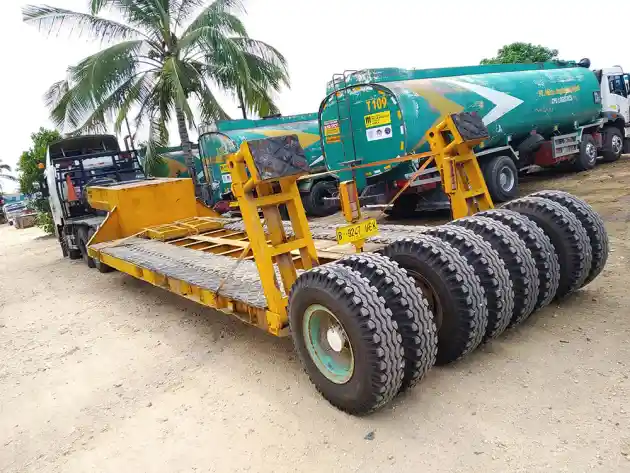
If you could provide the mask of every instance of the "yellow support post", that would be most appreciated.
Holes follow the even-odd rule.
[[[308,224],[297,185],[297,178],[306,173],[277,177],[265,180],[259,175],[251,147],[253,142],[243,142],[237,152],[228,156],[227,161],[232,178],[232,191],[238,201],[246,231],[268,305],[267,317],[269,325],[280,330],[288,324],[287,308],[289,291],[297,278],[296,266],[291,252],[299,249],[302,269],[309,269],[318,264],[317,253]],[[291,239],[287,238],[278,205],[286,205],[295,237]],[[267,234],[259,217],[259,208],[262,211],[267,228]],[[276,275],[277,266],[284,291],[280,288]],[[291,139],[298,139],[291,136],[282,138]]]
[[[441,176],[444,191],[450,199],[453,219],[461,218],[482,211],[494,208],[493,204],[475,154],[473,148],[488,138],[487,130],[478,116],[466,113],[449,115],[441,122],[427,133],[427,138],[435,158],[435,162]]]

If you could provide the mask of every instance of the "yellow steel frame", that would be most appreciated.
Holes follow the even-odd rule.
[[[271,181],[264,180],[259,176],[248,142],[244,142],[237,152],[226,157],[232,179],[232,189],[242,214],[246,232],[233,231],[223,228],[223,223],[214,212],[196,200],[189,180],[168,179],[103,188],[91,187],[89,198],[94,207],[109,210],[108,215],[88,244],[88,255],[118,270],[202,304],[233,315],[278,336],[288,335],[287,295],[297,278],[297,269],[309,270],[323,261],[337,260],[344,252],[331,249],[318,240],[319,253],[311,234],[297,185],[300,175],[287,176]],[[150,238],[183,247],[234,258],[235,268],[243,260],[255,260],[267,304],[266,308],[255,307],[220,294],[221,290],[213,291],[162,274],[113,256],[102,250],[134,237]],[[428,133],[433,155],[422,156],[435,161],[442,177],[445,192],[449,195],[454,217],[458,218],[482,210],[492,208],[492,203],[472,148],[479,142],[463,140],[450,116]],[[353,187],[346,185],[344,212],[349,221],[356,221],[360,216],[360,210],[353,211],[350,195]],[[294,236],[287,237],[278,207],[286,204]],[[260,210],[264,216],[265,228],[260,218]]]
[[[447,116],[446,119],[430,130],[427,134],[436,165],[440,173],[444,192],[449,196],[453,218],[456,219],[471,215],[478,212],[494,208],[493,204],[475,154],[473,148],[483,141],[483,138],[467,141],[462,138],[451,116]]]
[[[300,267],[307,270],[319,264],[317,253],[310,231],[296,181],[299,175],[283,177],[274,182],[263,181],[259,175],[247,141],[240,145],[238,152],[228,156],[227,162],[232,176],[232,190],[237,200],[268,304],[269,311],[277,317],[277,322],[284,326],[288,323],[287,306],[288,301],[287,294],[297,278],[296,265],[291,252],[298,251],[300,256]],[[294,234],[292,239],[287,238],[281,216],[278,207],[281,203],[286,205]],[[285,293],[280,290],[275,271],[277,265]],[[261,208],[267,227],[267,233],[258,215]]]

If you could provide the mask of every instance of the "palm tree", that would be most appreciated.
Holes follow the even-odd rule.
[[[149,135],[146,158],[149,170],[158,162],[157,148],[168,144],[167,124],[175,117],[190,174],[197,185],[188,130],[196,125],[190,101],[195,100],[200,111],[201,122],[212,122],[229,117],[218,102],[212,90],[222,89],[238,99],[243,109],[261,116],[278,112],[272,94],[289,83],[285,58],[272,46],[250,38],[238,14],[245,11],[240,0],[216,0],[205,6],[207,0],[90,0],[90,13],[82,13],[49,6],[26,6],[23,10],[24,20],[51,34],[66,26],[75,35],[89,35],[111,45],[68,69],[68,77],[52,85],[46,94],[45,101],[51,112],[51,118],[57,127],[76,133],[103,132],[110,119],[117,134],[128,113],[136,110],[135,125],[149,123]],[[116,12],[123,21],[119,22],[98,15],[107,7]]]
[[[17,178],[10,174],[7,173],[12,171],[12,169],[9,165],[2,162],[2,159],[0,159],[0,179],[7,179],[13,181],[17,181]]]

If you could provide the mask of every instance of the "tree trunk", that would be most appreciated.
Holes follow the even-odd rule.
[[[240,87],[238,87],[237,90],[237,94],[239,101],[240,107],[238,108],[241,108],[242,112],[243,119],[247,119],[247,116],[246,109],[242,92]]]
[[[185,164],[192,179],[195,190],[195,194],[199,197],[200,192],[194,160],[194,157],[192,151],[192,144],[189,138],[185,116],[182,110],[176,109],[176,115],[181,143],[182,149],[184,156]]]

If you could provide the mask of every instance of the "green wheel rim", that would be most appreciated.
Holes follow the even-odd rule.
[[[346,384],[351,378],[354,371],[354,356],[352,347],[344,328],[336,316],[327,308],[317,303],[308,307],[304,313],[302,332],[307,349],[311,358],[321,373],[332,382],[338,384]]]

